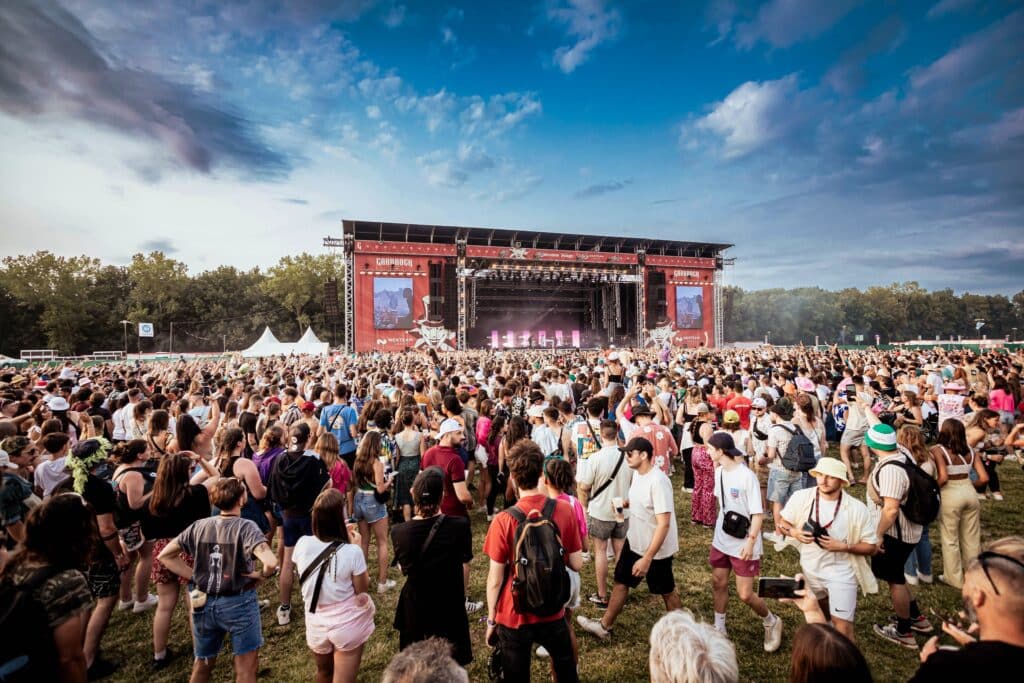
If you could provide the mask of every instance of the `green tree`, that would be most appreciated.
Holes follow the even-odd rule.
[[[322,323],[322,300],[323,286],[326,280],[333,278],[341,279],[343,274],[343,260],[340,255],[328,254],[314,255],[303,253],[293,256],[285,256],[273,267],[269,269],[267,277],[262,286],[263,290],[270,298],[289,311],[300,334],[316,319],[320,324],[321,333],[325,332]]]
[[[186,264],[168,257],[163,252],[155,251],[145,255],[138,253],[133,255],[127,270],[131,289],[128,299],[127,318],[134,323],[143,322],[152,322],[155,327],[156,336],[153,341],[159,346],[165,344],[169,331],[169,323],[182,307],[184,291],[189,279]]]

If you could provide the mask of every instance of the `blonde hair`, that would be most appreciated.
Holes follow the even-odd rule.
[[[314,449],[320,457],[320,458],[329,473],[338,461],[340,456],[340,452],[338,439],[330,432],[328,431],[319,436]]]
[[[735,683],[740,679],[734,647],[728,639],[709,625],[697,621],[688,610],[674,610],[664,615],[651,629],[649,665],[651,683]]]

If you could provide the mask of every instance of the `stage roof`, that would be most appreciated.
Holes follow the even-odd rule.
[[[617,253],[621,252],[634,253],[641,249],[656,255],[712,258],[734,245],[721,243],[711,243],[629,237],[557,233],[512,229],[411,224],[350,220],[342,220],[344,234],[353,235],[356,240],[420,243],[454,244],[459,237],[464,237],[469,245],[509,247],[516,246],[544,249],[557,249]]]

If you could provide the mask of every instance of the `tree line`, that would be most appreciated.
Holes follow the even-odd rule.
[[[5,257],[0,265],[0,353],[17,357],[21,349],[54,349],[65,355],[124,349],[126,336],[128,350],[191,352],[208,352],[246,348],[268,324],[283,341],[294,341],[309,325],[322,340],[341,344],[340,325],[331,323],[324,311],[324,282],[330,278],[342,279],[343,262],[339,254],[301,254],[284,256],[271,268],[242,270],[228,265],[191,275],[184,263],[158,251],[134,255],[126,266],[110,265],[86,256],[64,257],[41,250],[33,254]],[[773,344],[820,343],[874,343],[875,334],[885,343],[902,340],[986,336],[1024,338],[1024,290],[1011,297],[1000,295],[956,294],[950,289],[927,291],[913,282],[831,292],[820,288],[748,290],[733,286],[722,289],[726,341],[770,340]],[[154,324],[154,338],[140,338],[137,334],[140,321]],[[980,331],[976,331],[976,321],[985,321]]]

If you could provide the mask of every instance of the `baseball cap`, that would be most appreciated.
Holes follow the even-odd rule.
[[[738,423],[741,421],[738,412],[734,410],[726,410],[723,414],[723,423]]]
[[[744,455],[740,450],[735,447],[735,443],[732,435],[726,432],[716,432],[708,439],[708,444],[728,455],[734,457],[739,457]]]
[[[752,408],[757,409],[765,409],[767,406],[767,402],[762,398],[758,397],[753,399],[751,403]]]
[[[300,410],[304,412],[311,412],[315,410],[315,404],[309,400],[305,402],[300,405]]]
[[[438,439],[450,433],[461,432],[463,431],[463,427],[461,423],[454,419],[447,419],[442,422],[438,431]]]
[[[641,451],[646,452],[649,456],[653,456],[653,446],[648,439],[641,437],[634,437],[624,446],[619,449],[624,453],[635,451]]]

